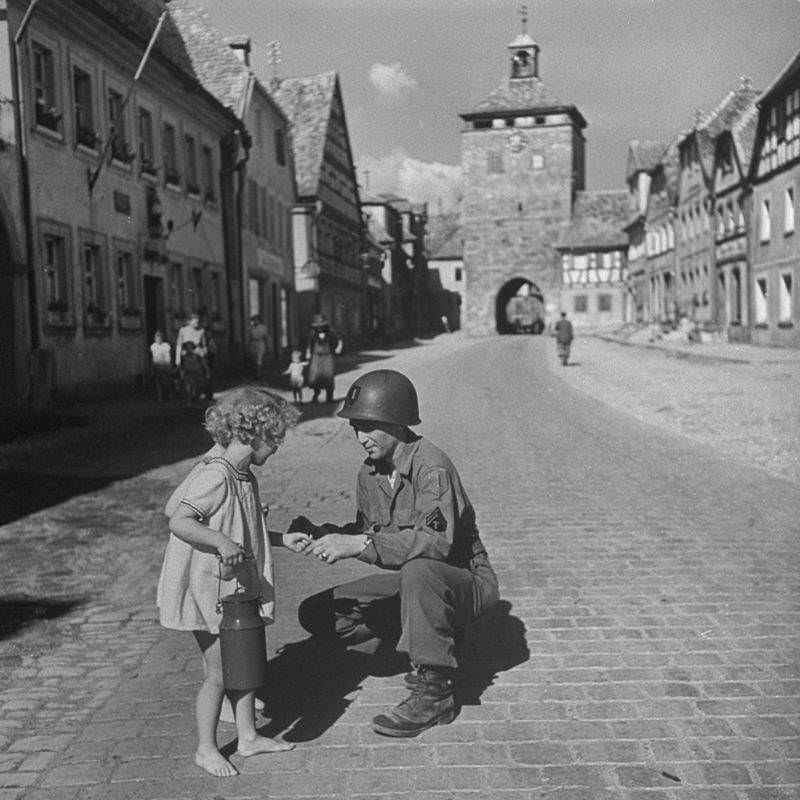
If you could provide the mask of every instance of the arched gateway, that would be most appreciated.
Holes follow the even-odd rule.
[[[525,278],[517,277],[505,283],[497,294],[495,301],[495,325],[497,333],[501,334],[518,333],[530,333],[537,334],[542,332],[545,326],[544,311],[544,301],[542,293],[536,284]]]

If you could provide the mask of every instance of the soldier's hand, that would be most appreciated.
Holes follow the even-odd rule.
[[[363,546],[362,537],[331,533],[315,541],[312,546],[306,548],[304,553],[313,555],[331,565],[341,559],[354,557],[361,553]]]
[[[295,552],[302,552],[313,540],[307,534],[299,532],[287,532],[282,535],[282,542],[285,547]]]

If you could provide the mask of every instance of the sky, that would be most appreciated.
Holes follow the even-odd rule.
[[[252,39],[252,66],[266,84],[272,76],[291,77],[334,70],[339,74],[352,149],[362,193],[394,192],[415,202],[427,201],[431,212],[452,210],[458,199],[463,122],[457,114],[471,110],[508,76],[508,43],[523,29],[517,0],[196,0],[224,36],[247,34]],[[800,0],[528,0],[527,31],[540,46],[540,78],[563,103],[575,105],[587,120],[587,189],[623,189],[628,142],[635,139],[670,140],[693,123],[696,109],[711,110],[748,75],[757,89],[766,88],[800,48]],[[280,42],[280,64],[271,64],[269,43]]]

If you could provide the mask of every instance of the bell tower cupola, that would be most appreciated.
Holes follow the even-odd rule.
[[[521,32],[508,46],[510,57],[510,76],[511,80],[539,78],[539,46],[530,36],[527,32],[528,10],[526,5],[522,5],[519,11],[521,22]]]

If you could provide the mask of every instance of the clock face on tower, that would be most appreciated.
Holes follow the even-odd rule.
[[[508,137],[508,145],[511,151],[515,153],[519,153],[526,147],[527,143],[526,137],[518,130],[513,130]]]

